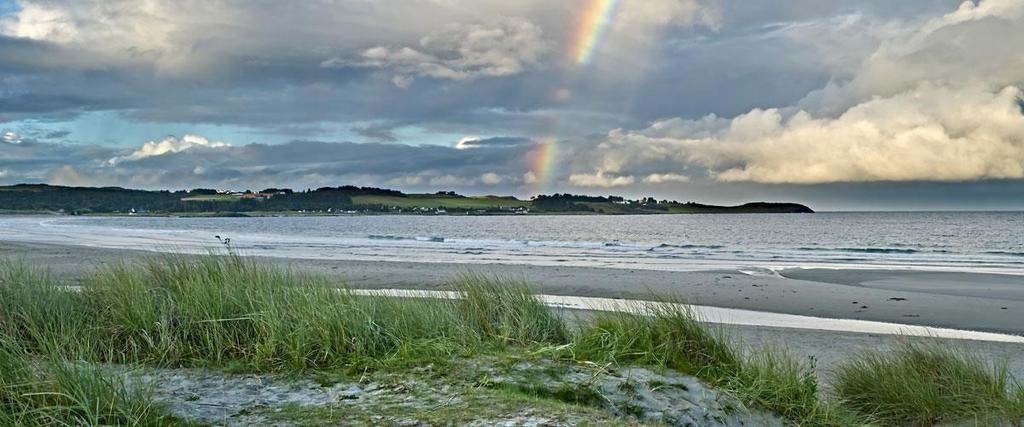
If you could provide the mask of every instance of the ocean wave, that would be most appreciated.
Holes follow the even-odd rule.
[[[447,240],[443,237],[419,237],[421,236],[413,237],[402,236],[388,235],[370,235],[366,237],[372,240],[410,241],[419,241],[424,242],[443,243]]]
[[[668,249],[721,249],[726,246],[720,245],[708,245],[686,244],[673,244],[663,243],[649,250]]]
[[[800,247],[796,250],[803,251],[828,252],[845,252],[858,253],[881,254],[908,254],[919,253],[920,251],[916,249],[884,247],[868,247],[846,248],[831,248],[809,247]]]
[[[1020,257],[1024,257],[1024,252],[1010,251],[987,251],[984,253],[992,255],[1002,255]]]

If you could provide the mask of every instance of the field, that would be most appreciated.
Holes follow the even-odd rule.
[[[359,195],[351,197],[354,205],[374,205],[395,206],[401,208],[408,208],[419,207],[428,208],[473,209],[529,207],[531,205],[529,201],[516,200],[507,198],[489,197],[462,197],[424,194],[411,194],[405,197],[374,195]]]
[[[277,406],[258,403],[239,407],[229,415],[238,421],[328,426],[348,420],[373,424],[467,422],[500,423],[542,418],[552,423],[722,424],[829,426],[860,425],[1008,424],[1024,418],[1024,389],[999,366],[989,366],[965,351],[916,344],[854,356],[837,370],[825,392],[812,367],[771,349],[740,349],[681,305],[633,303],[643,315],[607,313],[581,318],[543,306],[523,281],[466,274],[453,279],[451,286],[461,298],[441,300],[358,295],[321,277],[270,267],[233,255],[204,257],[159,255],[140,265],[119,264],[102,268],[71,289],[49,273],[13,261],[0,266],[0,425],[186,425],[218,422],[217,415],[200,415],[273,387]],[[133,385],[139,376],[123,375],[125,367],[150,379],[147,387]]]
[[[230,194],[218,194],[214,195],[201,195],[186,197],[181,199],[181,201],[203,201],[226,202],[232,202],[240,200],[241,196]]]

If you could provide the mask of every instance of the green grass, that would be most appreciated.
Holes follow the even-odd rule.
[[[237,195],[229,194],[218,194],[214,195],[202,195],[192,196],[186,197],[181,199],[181,201],[209,201],[228,202],[232,202],[236,201],[241,200],[241,196]]]
[[[267,267],[238,256],[197,257],[168,255],[152,259],[142,267],[117,265],[102,269],[84,281],[79,292],[67,292],[51,277],[15,263],[0,269],[0,332],[17,339],[32,351],[70,356],[87,355],[91,360],[120,363],[143,362],[163,366],[196,366],[238,364],[257,371],[296,371],[318,369],[362,369],[484,352],[508,345],[566,340],[565,326],[531,294],[526,284],[512,280],[465,277],[454,284],[465,297],[458,300],[411,299],[357,296],[318,277]]]
[[[839,366],[835,373],[836,393],[846,406],[885,425],[904,425],[927,426],[943,423],[999,424],[1008,420],[1024,420],[1024,389],[1008,374],[1006,366],[988,364],[966,350],[935,344],[907,342],[890,351],[869,351]]]
[[[33,358],[11,340],[0,337],[0,425],[19,426],[64,426],[95,425],[149,426],[182,425],[178,421],[164,415],[162,409],[152,404],[143,390],[129,390],[125,384],[94,367],[56,359],[39,361]]]
[[[452,209],[480,209],[504,207],[528,207],[532,204],[528,201],[516,200],[501,198],[477,197],[453,197],[441,195],[426,195],[410,195],[406,197],[384,196],[373,196],[361,195],[352,197],[353,205],[375,205],[396,206],[402,208],[411,208],[415,207],[432,208],[442,207]]]
[[[583,327],[574,346],[574,358],[618,365],[640,364],[662,366],[694,375],[719,388],[730,392],[742,400],[772,411],[801,425],[843,425],[848,417],[821,400],[817,380],[811,367],[803,365],[783,353],[762,348],[745,358],[721,331],[700,322],[693,312],[677,301],[669,300],[661,303],[637,303],[628,311],[648,313],[646,316],[618,313],[602,313],[591,323]]]
[[[227,367],[248,372],[359,372],[436,364],[488,354],[526,354],[600,366],[655,365],[694,375],[752,405],[770,410],[801,426],[921,424],[992,417],[1014,421],[1024,416],[1024,394],[1003,369],[994,369],[965,354],[940,348],[909,346],[890,353],[867,353],[841,366],[835,375],[835,401],[824,400],[813,367],[797,362],[783,352],[764,350],[741,352],[726,335],[702,322],[682,304],[637,302],[631,309],[645,314],[601,313],[570,326],[559,314],[542,304],[523,280],[464,274],[451,283],[462,298],[450,300],[357,295],[320,277],[272,267],[233,254],[226,256],[155,256],[141,265],[121,264],[100,268],[72,292],[49,274],[17,262],[0,263],[0,338],[4,343],[0,366],[3,370],[1,426],[13,417],[48,417],[68,424],[129,420],[152,424],[163,420],[146,400],[80,363],[139,363],[164,367],[195,366]],[[22,369],[32,357],[49,360],[42,368]],[[19,384],[32,384],[44,394],[18,392]],[[574,393],[541,397],[570,401]]]

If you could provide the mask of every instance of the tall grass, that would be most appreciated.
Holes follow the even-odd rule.
[[[777,351],[740,352],[720,331],[708,326],[684,305],[670,299],[659,303],[637,303],[628,310],[644,314],[601,313],[573,328],[535,296],[523,280],[463,274],[451,284],[461,297],[453,300],[358,295],[316,276],[267,266],[233,254],[226,256],[158,256],[140,266],[123,264],[101,268],[72,292],[49,275],[19,263],[0,264],[0,337],[7,344],[0,356],[1,425],[10,424],[12,414],[41,414],[75,423],[106,422],[104,417],[158,421],[144,401],[96,372],[62,360],[149,364],[163,366],[234,366],[254,371],[351,370],[444,361],[452,358],[519,349],[536,350],[535,355],[555,353],[574,360],[620,365],[635,364],[662,366],[689,373],[752,404],[771,410],[800,425],[916,424],[988,416],[1014,420],[1024,415],[1024,393],[1003,370],[991,370],[976,360],[939,348],[907,347],[891,354],[869,353],[842,366],[836,376],[837,403],[824,402],[813,369]],[[22,354],[43,355],[53,360],[43,371],[26,370]],[[21,393],[23,383],[45,393]],[[34,411],[38,407],[62,409]]]
[[[928,426],[940,423],[971,422],[984,424],[1011,421],[1024,422],[1024,389],[1010,375],[1005,364],[988,364],[975,355],[962,349],[942,345],[907,341],[891,350],[867,352],[839,366],[835,373],[835,390],[838,397],[849,407],[886,425],[905,425]]]
[[[660,365],[694,375],[722,389],[731,392],[744,401],[772,411],[800,425],[842,425],[847,417],[821,402],[816,375],[810,367],[799,363],[784,353],[763,349],[746,357],[735,348],[724,333],[705,324],[686,306],[674,299],[655,303],[637,303],[623,311],[645,313],[641,315],[618,313],[601,313],[589,324],[583,327],[577,339],[574,357],[608,363]]]
[[[202,257],[167,255],[150,260],[141,268],[121,264],[103,269],[84,281],[79,292],[69,292],[45,274],[11,263],[0,271],[0,330],[36,352],[83,355],[104,362],[144,362],[168,366],[240,363],[253,370],[289,370],[355,368],[478,352],[506,345],[564,341],[568,334],[559,319],[530,292],[529,286],[514,280],[466,276],[454,283],[463,299],[445,300],[359,296],[315,276],[272,268],[235,255]]]
[[[13,338],[29,351],[40,352],[59,351],[65,354],[74,354],[79,350],[76,346],[85,341],[83,334],[90,333],[94,318],[90,318],[89,311],[82,308],[88,303],[82,295],[68,292],[54,277],[44,270],[30,268],[25,263],[6,260],[1,260],[0,265],[0,333]]]
[[[486,337],[512,343],[559,343],[568,341],[569,332],[559,316],[537,299],[532,288],[525,281],[504,277],[492,277],[471,273],[464,273],[457,276],[452,286],[460,293],[461,299],[457,301],[456,306],[460,314],[469,327]]]
[[[11,426],[78,426],[82,425],[159,426],[176,424],[175,420],[164,415],[161,408],[154,405],[142,390],[131,390],[121,381],[93,367],[79,365],[58,359],[36,361],[8,338],[0,338],[0,425]]]
[[[687,306],[667,301],[660,303],[628,303],[636,307],[624,307],[623,311],[644,313],[648,315],[636,315],[613,312],[599,313],[591,323],[583,327],[576,344],[576,350],[580,356],[606,362],[650,364],[665,366],[704,377],[716,377],[737,371],[741,364],[741,357],[718,332],[700,323],[692,311]]]

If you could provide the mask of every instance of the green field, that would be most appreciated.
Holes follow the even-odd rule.
[[[186,197],[181,199],[181,201],[207,201],[228,202],[232,202],[240,200],[242,198],[240,196],[229,194],[219,194],[215,195],[201,195]]]
[[[506,207],[530,207],[531,203],[527,201],[517,200],[508,198],[488,197],[464,197],[423,194],[412,194],[405,197],[374,195],[360,195],[351,197],[354,205],[374,205],[395,206],[401,208],[412,208],[416,207],[433,208],[441,207],[446,208],[469,209],[480,209]]]

